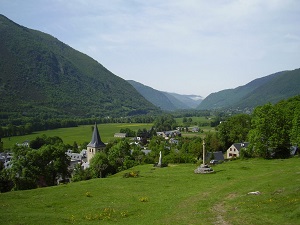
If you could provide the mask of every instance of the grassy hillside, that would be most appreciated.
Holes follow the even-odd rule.
[[[104,179],[98,179],[47,188],[42,188],[34,190],[5,193],[0,194],[0,220],[2,224],[92,224],[147,224],[151,225],[172,224],[254,224],[258,225],[273,224],[299,224],[300,218],[300,169],[299,158],[283,160],[264,160],[256,159],[243,161],[239,160],[224,163],[213,167],[216,173],[208,175],[194,174],[195,165],[190,164],[174,165],[164,168],[154,168],[150,165],[139,166],[132,169],[140,172],[140,177],[134,178],[122,178],[126,171]],[[261,195],[247,195],[252,191],[260,191]]]
[[[4,16],[0,14],[0,97],[1,101],[0,118],[4,115],[13,118],[25,116],[45,118],[54,117],[70,117],[74,116],[81,117],[104,116],[123,116],[148,113],[148,112],[157,110],[157,108],[140,95],[129,83],[112,73],[95,60],[63,43],[50,35],[18,25]]]

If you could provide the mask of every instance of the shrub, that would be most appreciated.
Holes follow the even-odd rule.
[[[92,197],[92,196],[90,192],[87,192],[85,193],[86,197]]]
[[[139,198],[140,202],[148,202],[149,201],[148,197],[143,197]]]
[[[132,172],[128,172],[123,175],[124,178],[134,177],[133,178],[139,177],[139,173],[141,172],[137,171],[130,171]]]

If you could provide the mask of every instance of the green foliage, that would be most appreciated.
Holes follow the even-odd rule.
[[[267,104],[263,106],[256,108],[253,114],[252,125],[253,126],[249,134],[250,146],[256,155],[266,158],[274,157],[277,158],[284,158],[289,157],[290,153],[289,148],[291,143],[295,142],[300,135],[294,132],[294,131],[299,129],[299,124],[297,123],[299,112],[298,110],[300,106],[300,99],[298,96],[287,101],[282,101],[275,105]]]
[[[102,152],[99,152],[95,154],[95,155],[91,160],[90,164],[90,168],[93,178],[101,178],[106,176],[105,171],[109,166],[109,162],[106,153]]]
[[[167,131],[174,130],[177,126],[176,120],[175,120],[173,116],[169,114],[165,114],[165,115],[160,116],[156,118],[154,122],[154,126],[157,132],[158,131]]]
[[[72,176],[71,180],[74,182],[76,182],[86,180],[92,179],[93,175],[91,170],[89,169],[84,170],[81,166],[82,165],[78,164],[75,167],[73,173],[72,171]]]
[[[50,142],[53,140],[57,140],[57,137],[49,138],[43,137],[42,139],[44,143],[50,143],[48,144],[43,144],[37,149],[30,148],[21,146],[15,146],[13,149],[12,167],[8,170],[10,175],[10,178],[14,184],[14,189],[17,190],[31,189],[33,188],[45,186],[51,186],[56,185],[56,181],[60,176],[63,178],[69,175],[68,167],[70,160],[65,153],[66,149],[64,145],[60,142]],[[39,140],[41,138],[36,138]]]
[[[249,148],[241,148],[239,155],[241,159],[246,159],[253,158],[254,156],[254,154],[253,149]]]
[[[136,132],[132,130],[129,128],[121,128],[120,131],[120,133],[126,133],[127,135],[127,137],[135,137],[136,136]]]
[[[246,114],[240,114],[232,116],[225,121],[224,122],[223,120],[217,128],[219,137],[221,142],[224,149],[228,149],[233,143],[238,143],[247,141],[247,137],[249,132],[251,128],[251,116]]]

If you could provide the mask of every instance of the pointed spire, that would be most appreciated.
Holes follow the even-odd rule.
[[[104,147],[106,146],[101,140],[97,126],[96,121],[94,127],[94,128],[92,136],[92,140],[91,141],[87,146],[89,147],[93,147],[97,148],[100,147]]]

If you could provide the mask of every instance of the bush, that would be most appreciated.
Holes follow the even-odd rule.
[[[132,172],[128,172],[123,175],[124,178],[128,178],[133,177],[134,178],[139,177],[139,173],[141,172],[137,171],[130,171]]]

